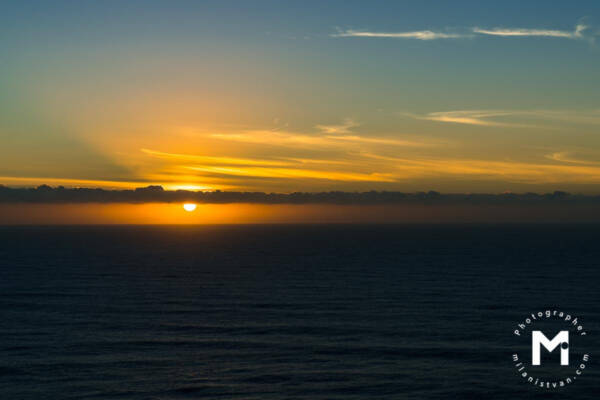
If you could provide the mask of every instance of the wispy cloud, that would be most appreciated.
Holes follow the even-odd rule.
[[[438,112],[430,113],[425,119],[442,122],[447,122],[464,124],[486,126],[505,126],[506,124],[499,122],[487,120],[490,118],[508,115],[506,113],[495,111],[452,111],[450,112]]]
[[[328,134],[346,134],[351,133],[351,129],[360,125],[353,120],[348,118],[344,120],[342,124],[334,125],[316,125],[316,128]]]
[[[506,122],[499,121],[492,119],[495,118],[504,117],[514,115],[514,112],[501,110],[458,110],[454,111],[432,112],[425,115],[404,114],[416,119],[461,124],[482,126],[495,127],[520,126],[520,124],[513,124]]]
[[[378,38],[414,39],[421,40],[452,39],[469,37],[469,35],[455,33],[437,32],[428,30],[401,32],[377,32],[353,30],[346,30],[344,31],[340,31],[334,34],[331,34],[332,37],[355,37]]]
[[[56,177],[48,176],[37,176],[33,177],[29,176],[0,176],[0,185],[5,184],[19,187],[20,186],[25,186],[29,187],[38,185],[42,183],[50,185],[73,187],[91,187],[95,188],[99,187],[108,188],[129,188],[151,184],[155,184],[159,181],[155,181],[144,179],[116,180],[77,179],[77,178]]]
[[[232,165],[255,166],[284,166],[291,164],[288,162],[260,159],[239,158],[233,157],[220,157],[170,153],[141,148],[141,151],[146,154],[158,158],[182,162],[193,162],[208,165]]]
[[[573,152],[565,151],[560,152],[556,152],[548,154],[545,157],[552,160],[564,163],[572,164],[589,165],[600,165],[600,162],[589,161],[584,159],[578,158]]]
[[[224,167],[214,167],[203,166],[199,167],[187,167],[190,169],[199,172],[211,174],[240,177],[265,178],[296,179],[313,179],[351,182],[349,181],[376,182],[394,182],[395,180],[392,174],[384,173],[364,173],[349,171],[342,171],[320,170],[297,168],[272,168],[250,167],[246,168]]]
[[[362,157],[385,161],[389,171],[397,180],[408,179],[418,179],[430,177],[463,177],[468,176],[479,179],[495,179],[509,182],[533,184],[554,183],[563,183],[596,184],[600,183],[600,167],[596,165],[560,165],[536,162],[526,162],[510,160],[490,160],[459,158],[455,159],[447,158],[398,158],[363,152]]]
[[[463,28],[462,33],[425,30],[397,32],[381,32],[365,30],[339,30],[329,36],[333,37],[351,37],[374,38],[411,39],[422,40],[452,39],[469,38],[477,36],[520,37],[543,37],[550,38],[581,39],[585,38],[584,31],[590,27],[582,23],[578,23],[572,31],[550,29],[528,28],[508,28],[496,27],[488,29],[479,27]]]
[[[234,134],[211,134],[210,137],[214,139],[239,142],[253,144],[267,144],[271,146],[287,146],[298,147],[298,146],[318,148],[344,148],[352,144],[358,146],[362,144],[404,146],[408,147],[427,146],[435,145],[436,143],[424,140],[414,141],[398,139],[393,139],[385,137],[371,137],[349,134],[341,135],[339,129],[336,134],[324,135],[312,135],[288,132],[258,131],[252,131],[244,133]]]
[[[212,138],[220,140],[252,144],[264,144],[274,146],[290,146],[294,147],[301,146],[322,146],[327,145],[330,141],[323,137],[310,135],[285,132],[267,131],[262,131],[247,131],[243,133],[216,133],[208,135]]]
[[[432,145],[432,143],[419,142],[403,140],[388,139],[382,138],[372,138],[364,137],[353,135],[346,135],[344,136],[326,136],[326,138],[337,140],[352,142],[369,143],[373,144],[388,145],[398,146],[415,147],[421,147],[425,146]]]
[[[596,111],[552,110],[454,110],[452,111],[433,112],[422,115],[406,113],[400,114],[416,119],[459,124],[493,127],[522,127],[533,128],[548,127],[540,124],[540,121],[556,121],[568,124],[582,124],[595,125],[600,124],[600,112]]]
[[[583,24],[578,24],[573,31],[569,31],[546,29],[509,28],[500,28],[484,29],[475,27],[471,30],[476,34],[506,37],[551,37],[555,38],[578,39],[583,38],[583,31],[589,28]]]

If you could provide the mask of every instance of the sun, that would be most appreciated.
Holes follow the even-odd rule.
[[[197,205],[193,203],[185,203],[184,205],[183,203],[183,208],[188,212],[192,212],[196,209]]]

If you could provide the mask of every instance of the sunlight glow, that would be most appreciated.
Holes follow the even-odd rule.
[[[211,186],[202,185],[186,184],[163,184],[165,185],[161,185],[167,190],[179,190],[200,191],[212,191],[214,188]]]

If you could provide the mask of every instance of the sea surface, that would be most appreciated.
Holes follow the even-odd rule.
[[[420,399],[600,399],[600,348],[597,337],[600,333],[600,225],[255,225],[251,226],[134,226],[0,227],[0,399]],[[532,311],[561,309],[578,317],[590,334],[584,345],[591,358],[583,376],[565,389],[549,390],[534,387],[519,376],[510,357],[521,344],[516,344],[513,331]],[[572,349],[581,344],[572,338]]]

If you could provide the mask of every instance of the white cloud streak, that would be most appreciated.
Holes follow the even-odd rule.
[[[568,31],[544,29],[507,28],[500,28],[484,29],[476,27],[471,30],[476,34],[503,37],[547,37],[554,38],[577,39],[583,38],[583,31],[587,29],[587,26],[582,24],[578,24],[573,31]]]
[[[408,39],[426,40],[447,39],[453,39],[469,37],[471,35],[452,33],[436,32],[428,30],[404,32],[376,32],[352,30],[346,30],[330,35],[333,37],[354,37],[377,38],[385,38]]]
[[[459,111],[437,112],[430,113],[420,118],[423,119],[433,121],[454,123],[484,126],[506,126],[507,124],[500,122],[491,120],[488,118],[500,117],[510,115],[510,113],[494,110],[463,110]]]
[[[580,23],[576,25],[573,31],[569,31],[549,29],[511,28],[502,28],[498,27],[487,29],[476,27],[470,28],[468,33],[452,33],[427,30],[399,32],[379,32],[360,30],[341,30],[336,33],[329,35],[333,37],[391,38],[394,39],[414,39],[427,41],[441,39],[452,39],[471,38],[475,36],[519,37],[540,37],[553,38],[576,39],[583,39],[585,30],[590,27]]]

